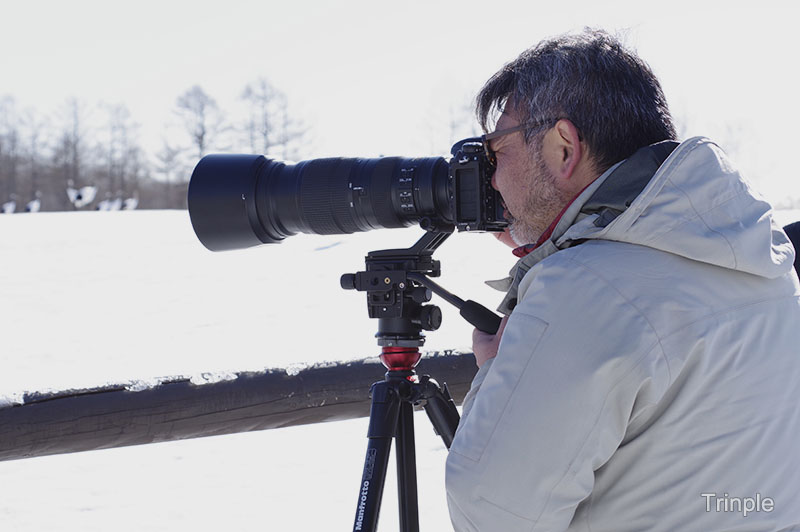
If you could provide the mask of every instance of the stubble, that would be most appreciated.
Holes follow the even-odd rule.
[[[525,171],[527,179],[524,180],[528,185],[525,191],[524,211],[515,215],[509,213],[508,218],[511,236],[515,243],[520,246],[535,243],[547,229],[566,204],[569,199],[556,185],[556,178],[546,165],[540,147],[536,147],[533,151],[529,164]]]

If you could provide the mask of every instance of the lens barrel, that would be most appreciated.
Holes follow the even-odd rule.
[[[343,234],[382,228],[406,227],[418,223],[424,216],[452,222],[448,183],[448,165],[444,158],[335,158],[307,160],[294,164],[271,160],[259,155],[219,155],[206,155],[196,166],[189,185],[188,202],[191,221],[198,238],[209,250],[216,251],[244,248],[267,243],[276,243],[296,233]]]

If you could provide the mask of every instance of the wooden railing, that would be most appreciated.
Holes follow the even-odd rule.
[[[234,374],[218,382],[196,384],[197,380],[181,377],[160,379],[152,385],[111,385],[90,389],[27,394],[21,404],[0,407],[0,461],[236,433],[368,416],[370,407],[369,389],[372,383],[383,379],[385,370],[377,358],[341,364],[320,365],[289,373],[284,370]],[[477,370],[472,353],[429,353],[423,357],[417,368],[418,374],[429,374],[440,383],[446,382],[454,400],[460,405]]]

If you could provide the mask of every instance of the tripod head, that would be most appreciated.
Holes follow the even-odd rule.
[[[484,332],[496,333],[501,319],[489,310],[473,301],[464,301],[450,293],[430,279],[441,274],[440,262],[432,258],[433,253],[452,233],[455,228],[451,225],[434,224],[429,221],[421,226],[428,230],[411,248],[370,251],[365,259],[366,271],[343,275],[340,282],[343,288],[367,292],[367,301],[369,316],[378,320],[377,344],[382,347],[381,360],[389,371],[412,371],[420,359],[419,348],[425,340],[422,330],[435,331],[441,326],[442,312],[436,305],[426,305],[431,299],[433,292],[459,308],[463,317]]]
[[[378,320],[377,344],[382,347],[381,360],[390,371],[410,371],[415,367],[420,357],[418,348],[424,344],[425,338],[422,330],[432,331],[438,329],[442,320],[441,310],[436,305],[426,305],[432,298],[431,290],[418,281],[410,278],[409,274],[440,276],[440,262],[432,258],[433,251],[451,235],[454,228],[450,226],[427,232],[411,248],[370,251],[365,259],[367,270],[351,274],[346,274],[341,277],[342,288],[367,292],[367,302],[369,317]]]

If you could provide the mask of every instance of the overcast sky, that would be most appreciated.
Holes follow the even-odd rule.
[[[731,153],[750,179],[775,203],[800,198],[800,174],[794,161],[798,112],[797,24],[800,7],[789,2],[668,2],[664,3],[581,0],[572,2],[432,1],[381,2],[376,0],[325,2],[320,0],[204,1],[1,1],[3,17],[0,29],[0,95],[14,95],[19,107],[33,107],[42,113],[52,113],[69,97],[77,97],[90,107],[102,103],[124,103],[141,126],[141,141],[153,153],[175,119],[172,112],[177,96],[198,83],[225,109],[233,110],[245,84],[263,76],[288,94],[290,108],[309,125],[313,139],[304,158],[324,156],[435,155],[448,153],[451,134],[447,124],[453,114],[459,114],[487,78],[508,61],[543,38],[591,26],[621,33],[659,75],[682,134],[714,137]]]

